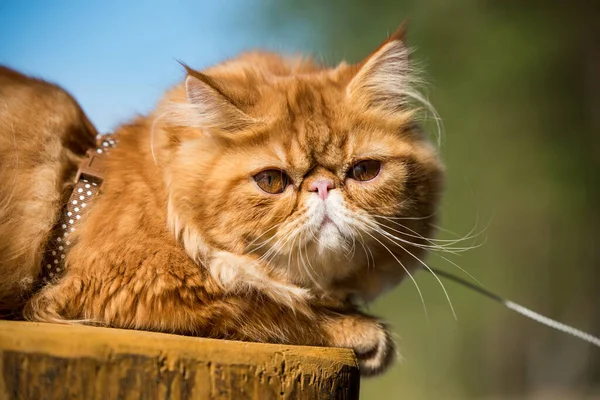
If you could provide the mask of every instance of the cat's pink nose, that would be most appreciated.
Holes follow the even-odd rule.
[[[324,200],[326,199],[330,190],[334,188],[334,182],[329,179],[318,179],[309,184],[309,191],[313,192],[317,192],[320,197]]]

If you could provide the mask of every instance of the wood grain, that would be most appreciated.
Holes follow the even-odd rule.
[[[63,325],[8,321],[0,321],[0,399],[33,399],[37,400],[80,399],[100,400],[115,399],[168,399],[173,400],[206,399],[358,399],[359,377],[357,361],[352,350],[239,342],[189,337],[160,333],[71,325]]]

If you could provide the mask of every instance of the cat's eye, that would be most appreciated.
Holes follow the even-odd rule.
[[[379,174],[381,167],[381,162],[374,160],[363,160],[353,165],[350,170],[348,174],[349,177],[358,181],[368,181],[373,179]]]
[[[289,177],[285,172],[278,169],[269,169],[258,173],[253,177],[258,186],[264,191],[271,194],[280,194],[286,189],[289,184]]]

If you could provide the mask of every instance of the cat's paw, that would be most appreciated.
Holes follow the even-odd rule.
[[[359,362],[360,372],[362,376],[372,376],[377,375],[385,371],[391,364],[395,358],[396,354],[395,345],[390,334],[384,326],[381,326],[380,329],[374,331],[374,335],[371,339],[362,342],[354,349]]]
[[[354,350],[359,362],[360,372],[362,376],[372,376],[377,375],[385,371],[392,363],[396,355],[395,345],[387,328],[383,323],[374,319],[361,316],[348,316],[331,324],[329,331],[332,339],[332,345],[336,347],[348,347]]]

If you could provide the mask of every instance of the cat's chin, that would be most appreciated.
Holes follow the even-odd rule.
[[[318,232],[315,236],[315,244],[316,250],[319,256],[325,256],[343,252],[348,246],[339,229],[331,220],[326,220],[320,227]]]
[[[362,254],[353,250],[352,241],[342,235],[333,224],[330,226],[326,226],[314,235],[314,239],[295,251],[290,255],[283,256],[277,265],[288,274],[292,281],[318,292],[329,291],[333,284],[354,274],[357,269],[366,261],[361,258]]]

